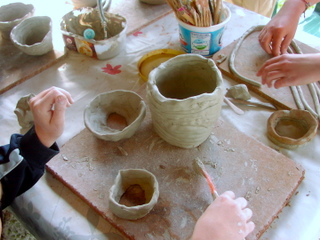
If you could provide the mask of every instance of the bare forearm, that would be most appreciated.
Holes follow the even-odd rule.
[[[306,2],[310,4],[310,6],[315,4],[319,2],[320,2],[320,0],[309,0],[305,2],[304,0],[287,0],[279,11],[282,15],[284,11],[287,14],[294,14],[301,13],[298,15],[300,15],[305,11],[307,6],[306,3]]]

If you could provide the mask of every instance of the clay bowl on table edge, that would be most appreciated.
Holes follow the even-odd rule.
[[[39,55],[43,55],[47,53],[53,49],[52,36],[52,22],[50,17],[46,16],[33,16],[22,21],[16,26],[11,31],[10,37],[14,45],[23,52],[29,55],[33,55],[35,56]]]
[[[22,21],[27,18],[33,16],[35,10],[33,5],[31,4],[26,4],[19,2],[15,2],[17,3],[11,3],[0,7],[0,32],[2,33],[2,37],[7,38],[5,39],[10,39],[10,33],[12,29]]]

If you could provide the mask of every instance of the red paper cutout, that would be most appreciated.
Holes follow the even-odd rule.
[[[111,66],[113,65],[107,64],[105,65],[107,66],[102,68],[103,72],[107,73],[111,75],[115,75],[121,73],[120,67],[123,65],[118,65],[114,67]]]

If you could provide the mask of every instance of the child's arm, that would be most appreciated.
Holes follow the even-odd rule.
[[[30,108],[34,115],[34,126],[24,136],[19,134],[13,134],[8,145],[0,147],[0,177],[3,190],[3,195],[1,199],[1,210],[8,206],[18,196],[26,191],[34,185],[44,173],[46,163],[55,155],[60,151],[55,141],[63,133],[65,108],[73,102],[69,93],[64,90],[53,87],[38,94],[30,100]]]

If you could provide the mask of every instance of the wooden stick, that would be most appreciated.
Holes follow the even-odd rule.
[[[221,4],[222,6],[221,0],[216,0],[216,5],[214,11],[214,24],[218,24],[220,22],[221,8]]]
[[[180,15],[179,19],[185,22],[190,23],[193,25],[195,25],[195,22],[193,18],[188,14],[184,8],[180,8],[179,10],[178,8],[179,17]]]

